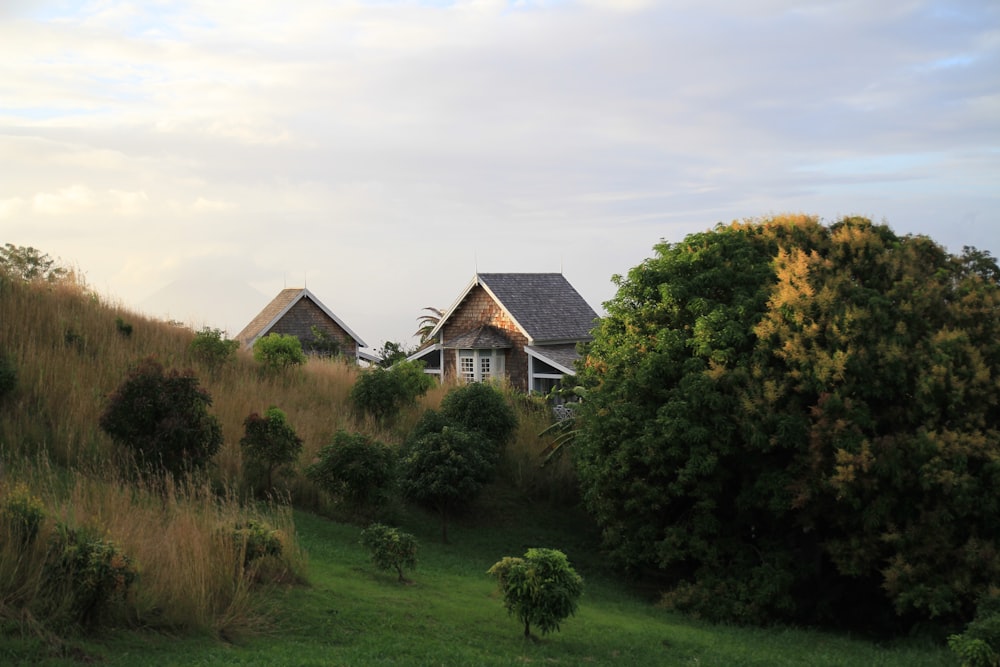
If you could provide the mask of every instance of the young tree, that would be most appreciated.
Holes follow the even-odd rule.
[[[478,495],[484,485],[493,479],[496,467],[493,445],[477,434],[473,434],[456,427],[446,426],[439,432],[431,432],[407,444],[401,454],[400,464],[400,482],[404,495],[412,501],[438,512],[442,523],[442,541],[448,543],[448,518],[455,508],[466,505]]]
[[[321,448],[318,461],[307,467],[306,476],[323,490],[356,510],[380,507],[387,499],[389,490],[394,480],[395,466],[395,454],[388,446],[361,433],[351,433],[340,429],[335,435],[331,443]]]
[[[138,464],[147,472],[165,472],[174,475],[201,468],[215,455],[222,443],[222,430],[219,421],[207,411],[212,402],[210,395],[200,387],[197,379],[190,371],[180,372],[173,370],[167,373],[159,362],[151,357],[143,360],[131,370],[122,384],[109,398],[105,409],[100,418],[100,427],[118,444],[132,450]]]
[[[227,340],[223,331],[216,328],[204,327],[201,331],[197,332],[189,346],[189,350],[194,358],[207,367],[212,376],[216,376],[219,370],[232,359],[239,347],[239,342],[235,340]]]
[[[531,624],[541,629],[543,634],[558,630],[562,621],[575,613],[583,590],[583,580],[572,567],[564,553],[558,550],[543,548],[530,548],[523,558],[505,557],[493,565],[487,573],[495,578],[499,592],[503,595],[505,608],[524,625],[524,638],[531,638]]]
[[[257,340],[254,345],[253,350],[254,359],[263,365],[268,372],[275,373],[283,372],[288,368],[304,364],[306,360],[301,343],[298,338],[292,335],[272,333]]]
[[[381,348],[376,349],[376,353],[380,360],[377,364],[383,368],[389,368],[399,362],[405,361],[409,353],[400,342],[386,341]]]
[[[393,570],[397,572],[399,582],[404,584],[408,581],[404,576],[404,569],[415,569],[417,562],[416,556],[418,548],[418,543],[414,536],[379,523],[373,523],[362,532],[360,542],[369,551],[373,564],[380,570]]]
[[[298,458],[303,446],[303,441],[288,422],[285,413],[272,405],[265,412],[263,417],[256,413],[250,414],[244,421],[245,434],[240,441],[245,463],[245,473],[247,477],[253,477],[262,471],[266,479],[266,492],[273,490],[273,473],[282,467],[290,465]]]
[[[665,601],[717,619],[757,622],[778,619],[820,622],[862,617],[889,630],[898,619],[966,620],[978,592],[1000,584],[1000,562],[988,555],[1000,549],[1000,506],[992,490],[1000,484],[1000,398],[994,384],[1000,373],[1000,293],[995,262],[973,250],[955,257],[926,237],[898,237],[886,226],[850,217],[827,226],[803,216],[729,225],[656,247],[656,255],[620,278],[579,376],[589,393],[578,409],[578,431],[574,447],[585,502],[603,529],[607,551],[619,563],[635,571],[652,566],[683,580]]]

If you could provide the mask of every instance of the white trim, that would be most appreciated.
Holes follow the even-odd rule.
[[[526,338],[529,344],[533,344],[533,340],[529,334],[524,328],[513,316],[502,302],[489,288],[480,278],[478,272],[467,285],[458,298],[445,312],[441,317],[437,324],[428,336],[430,338],[440,333],[443,326],[446,322],[462,304],[470,292],[477,286],[481,286],[484,290],[497,305],[506,316],[515,324],[517,328]]]
[[[563,375],[575,375],[575,369],[565,367],[565,366],[546,356],[536,348],[531,348],[525,346],[525,351],[528,355],[530,360],[537,359],[561,371]],[[532,363],[529,367],[529,375],[532,366],[534,365]],[[545,374],[539,374],[539,377],[543,377]]]

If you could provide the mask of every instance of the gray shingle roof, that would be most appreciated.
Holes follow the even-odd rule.
[[[500,349],[513,347],[511,341],[500,329],[487,325],[461,334],[443,343],[443,347],[451,349]]]
[[[525,331],[535,344],[551,341],[589,340],[598,315],[561,273],[480,273],[476,278],[491,293]]]
[[[525,348],[529,353],[558,368],[572,374],[575,374],[575,363],[580,357],[576,349],[576,343],[538,346],[529,346]]]

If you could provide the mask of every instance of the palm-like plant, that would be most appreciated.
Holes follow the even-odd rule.
[[[431,307],[426,307],[422,310],[427,312],[419,316],[417,320],[419,327],[415,334],[420,337],[420,345],[427,342],[432,331],[436,327],[444,313],[442,309]]]

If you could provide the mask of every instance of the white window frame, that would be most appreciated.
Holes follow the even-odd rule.
[[[459,378],[465,382],[480,382],[503,378],[505,374],[505,355],[503,349],[457,349],[456,354],[456,367]]]

